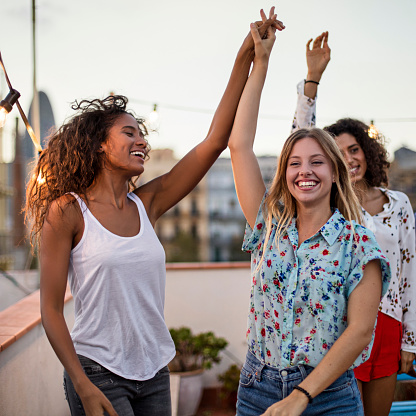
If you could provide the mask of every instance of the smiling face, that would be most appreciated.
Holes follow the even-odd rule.
[[[353,183],[357,183],[363,180],[365,176],[367,169],[367,164],[364,152],[362,148],[357,141],[354,136],[348,133],[343,133],[336,137],[336,142],[342,153],[349,167],[350,176]]]
[[[143,166],[145,158],[147,154],[147,144],[135,118],[129,114],[121,114],[110,129],[106,141],[102,143],[101,150],[105,155],[105,169],[112,171],[117,171],[122,173],[128,178],[139,175],[143,172],[144,168]]]
[[[330,199],[334,173],[331,161],[315,138],[308,137],[297,140],[289,155],[286,168],[286,180],[289,191],[295,200],[298,208],[302,206],[307,207],[318,207],[327,209],[330,208]]]

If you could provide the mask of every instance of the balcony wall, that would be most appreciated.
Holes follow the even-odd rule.
[[[47,339],[40,322],[39,301],[39,290],[30,295],[0,313],[0,342],[1,346],[0,359],[0,415],[9,416],[49,416],[57,415],[64,416],[70,415],[64,396],[62,376],[62,367],[55,355]],[[66,298],[65,317],[70,328],[73,323],[73,302],[68,292]]]
[[[219,365],[204,373],[205,388],[218,385],[217,375],[225,370],[233,363],[239,364],[244,361],[247,349],[245,339],[249,301],[250,281],[249,263],[243,263],[202,263],[182,265],[171,264],[168,266],[165,310],[165,317],[168,327],[188,326],[195,332],[213,331],[216,335],[226,338],[229,344]]]
[[[245,343],[246,321],[250,283],[249,263],[211,264],[195,264],[171,264],[167,266],[167,280],[165,314],[168,327],[189,326],[196,332],[212,330],[216,335],[225,337],[228,341],[229,345],[221,363],[204,374],[205,388],[218,384],[216,376],[234,362],[240,363],[244,360],[246,349]],[[37,291],[0,313],[0,415],[15,416],[44,416],[69,415],[62,385],[62,367],[50,346],[40,322],[39,305],[39,292]],[[65,307],[65,317],[69,326],[73,325],[73,302],[68,292]]]

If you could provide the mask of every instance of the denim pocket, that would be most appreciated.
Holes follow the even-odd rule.
[[[170,374],[170,372],[168,366],[165,366],[156,373],[156,376],[161,375]]]
[[[82,356],[78,356],[82,367],[85,373],[93,384],[100,389],[102,389],[108,386],[115,384],[114,378],[114,374],[110,371],[104,367],[92,360],[86,357]]]
[[[248,387],[252,385],[254,381],[255,377],[255,370],[246,364],[245,364],[242,369],[240,375],[240,382],[239,380],[240,385],[244,387]]]
[[[340,391],[347,388],[351,386],[352,382],[349,377],[348,378],[345,374],[339,378],[326,389],[322,392],[329,392],[327,393]]]

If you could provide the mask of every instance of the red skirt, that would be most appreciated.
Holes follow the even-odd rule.
[[[378,312],[374,343],[372,349],[369,359],[354,370],[355,377],[362,382],[368,382],[374,379],[386,377],[398,372],[401,355],[402,326],[400,322],[382,312]]]

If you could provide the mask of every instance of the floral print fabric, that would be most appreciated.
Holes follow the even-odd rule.
[[[336,209],[326,224],[312,237],[306,240],[298,247],[298,236],[295,217],[276,242],[277,223],[273,222],[267,245],[265,247],[266,227],[261,207],[253,230],[247,223],[243,246],[243,250],[251,252],[252,263],[251,267],[252,281],[248,321],[247,340],[250,351],[261,361],[270,366],[277,368],[284,368],[301,364],[305,364],[315,367],[347,327],[347,305],[348,297],[363,277],[363,273],[366,263],[374,259],[381,259],[383,283],[383,294],[386,292],[390,278],[390,268],[376,241],[372,232],[353,222],[355,237],[350,224]],[[371,351],[372,342],[357,359],[352,368],[367,360]]]
[[[382,212],[372,216],[363,209],[365,226],[373,232],[377,241],[390,262],[392,275],[388,290],[380,305],[380,311],[401,322],[403,326],[402,349],[411,352],[416,352],[416,270],[415,247],[415,221],[410,201],[404,193],[379,188],[390,199],[384,206]]]
[[[416,353],[416,276],[415,219],[409,199],[404,193],[380,188],[390,200],[384,206],[382,212],[372,216],[363,209],[364,225],[374,233],[377,241],[391,264],[392,276],[389,288],[380,305],[380,311],[401,322],[403,327],[402,346],[403,350]],[[298,97],[296,110],[292,125],[292,131],[302,128],[316,126],[316,106],[317,98],[312,99],[304,95],[304,79],[297,84],[297,91]]]
[[[297,105],[294,117],[292,123],[292,132],[297,130],[303,128],[315,127],[316,123],[316,106],[317,96],[313,99],[304,95],[304,79],[297,84]]]

